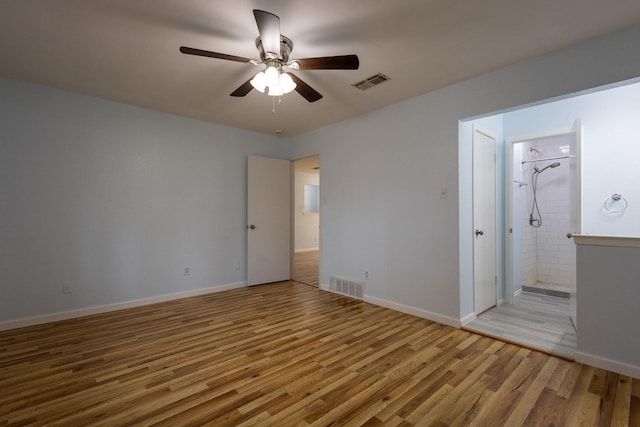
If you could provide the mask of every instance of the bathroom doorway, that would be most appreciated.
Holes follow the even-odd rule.
[[[481,315],[468,325],[469,329],[488,334],[567,358],[572,358],[576,347],[575,299],[576,295],[576,249],[571,237],[574,232],[579,231],[579,190],[578,186],[580,127],[577,121],[573,128],[564,131],[510,139],[506,143],[507,159],[505,216],[509,225],[507,239],[507,266],[505,303]]]
[[[293,161],[294,177],[293,213],[294,223],[292,265],[292,279],[299,282],[313,286],[319,287],[320,239],[320,160],[319,156],[313,156]]]
[[[497,306],[478,315],[466,328],[566,358],[573,358],[577,343],[575,311],[576,291],[576,249],[571,234],[580,231],[579,204],[580,193],[579,182],[580,124],[577,120],[573,126],[554,132],[540,132],[522,137],[506,138],[504,147],[505,159],[504,190],[505,246],[505,281],[504,296]]]
[[[499,264],[498,306],[485,313],[472,312],[473,295],[468,286],[461,286],[461,307],[467,315],[462,319],[465,328],[572,358],[576,348],[577,330],[589,328],[576,314],[577,296],[581,291],[581,283],[574,284],[572,277],[580,276],[571,263],[565,263],[565,269],[559,269],[563,251],[574,251],[575,241],[566,235],[585,234],[629,235],[629,223],[637,234],[637,222],[624,210],[631,195],[637,194],[637,186],[626,178],[639,158],[635,154],[637,133],[634,129],[640,86],[637,79],[565,97],[461,122],[460,136],[464,149],[461,165],[472,161],[472,129],[477,125],[495,134],[498,142],[498,242]],[[469,255],[474,230],[472,221],[467,221],[461,229],[461,255],[466,261],[462,277],[467,279],[473,271],[472,259]],[[556,194],[565,205],[563,209],[554,206],[552,197],[561,184],[567,185],[568,195]],[[471,185],[464,185],[466,201],[473,187],[469,169],[460,168],[461,182],[471,181]],[[564,215],[565,221],[563,228],[551,231],[545,227],[558,220]],[[469,205],[460,210],[468,217],[471,213]],[[535,184],[537,208],[533,202],[533,184]],[[554,296],[553,290],[564,292],[563,298]],[[575,137],[575,141],[559,142],[562,138]],[[543,310],[553,314],[542,319]],[[575,262],[575,257],[569,256],[569,262]],[[527,241],[532,245],[528,248],[523,247]],[[531,257],[525,256],[529,248]],[[584,314],[586,307],[580,307]]]

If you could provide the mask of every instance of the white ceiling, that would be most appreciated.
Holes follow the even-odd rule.
[[[188,117],[269,134],[295,135],[371,111],[481,74],[640,22],[640,0],[317,0],[237,0],[0,0],[0,76],[36,83]],[[281,17],[281,32],[294,41],[293,58],[357,54],[360,59],[360,70],[303,70],[294,73],[325,96],[319,102],[309,103],[296,92],[284,96],[272,114],[273,98],[254,90],[242,99],[228,96],[261,68],[236,62],[185,55],[178,50],[181,45],[257,59],[258,54],[254,44],[258,32],[252,12],[254,8],[266,10]],[[365,92],[350,85],[381,71],[392,79]]]

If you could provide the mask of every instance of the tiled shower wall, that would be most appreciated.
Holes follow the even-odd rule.
[[[527,197],[522,197],[522,210],[523,214],[521,226],[522,228],[522,246],[521,250],[522,260],[522,286],[529,286],[534,285],[538,280],[538,268],[537,249],[536,228],[529,226],[529,215],[531,211],[531,195],[528,193],[531,192],[531,180],[527,178],[528,186],[521,189],[527,192]],[[523,173],[523,178],[528,176]]]
[[[570,187],[574,164],[570,159],[540,161],[536,164],[540,169],[554,162],[560,162],[560,167],[548,169],[539,175],[537,190],[538,205],[542,216],[542,227],[536,228],[529,225],[529,217],[532,208],[533,196],[531,177],[535,163],[523,164],[521,181],[528,183],[526,189],[527,197],[523,197],[522,240],[522,284],[531,286],[538,282],[550,283],[575,287],[576,279],[575,253],[576,249],[572,239],[567,238],[567,233],[571,232],[570,209]],[[562,137],[554,137],[527,143],[523,152],[525,159],[535,158],[538,154],[529,152],[529,147],[535,147],[543,153],[539,158],[546,158],[567,155],[567,146],[571,144],[572,138]],[[575,152],[572,146],[571,153]]]

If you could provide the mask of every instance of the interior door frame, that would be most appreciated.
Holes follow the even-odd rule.
[[[513,303],[514,284],[513,257],[514,246],[513,237],[513,225],[514,221],[513,214],[514,186],[513,154],[515,144],[522,143],[536,139],[543,139],[562,135],[575,134],[576,138],[576,172],[577,176],[576,201],[576,210],[577,232],[581,232],[581,138],[581,124],[580,119],[576,119],[573,125],[568,127],[549,131],[542,131],[507,139],[506,144],[507,189],[506,193],[505,210],[506,228],[505,232],[508,237],[506,240],[506,275],[505,298],[508,305]]]
[[[291,198],[291,213],[290,211],[291,218],[291,229],[290,236],[291,242],[290,246],[291,250],[290,254],[291,262],[291,271],[290,275],[292,279],[294,278],[295,260],[295,211],[296,207],[295,200],[295,161],[313,157],[318,157],[320,166],[322,163],[322,159],[320,153],[314,154],[312,153],[293,158],[291,160]],[[322,208],[323,204],[322,189],[322,174],[320,171],[319,176],[320,186],[319,184],[320,198],[320,202],[318,207],[319,223],[320,231],[318,237],[318,253],[319,281],[318,288],[321,288],[320,274],[322,263]]]

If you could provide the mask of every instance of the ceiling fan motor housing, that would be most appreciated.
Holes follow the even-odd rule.
[[[264,51],[262,40],[260,36],[256,38],[255,45],[259,52],[260,56],[262,62],[266,63],[274,60],[282,65],[286,65],[288,63],[291,51],[293,50],[293,42],[287,37],[283,35],[280,35],[280,57],[275,57],[272,53],[268,53]]]

